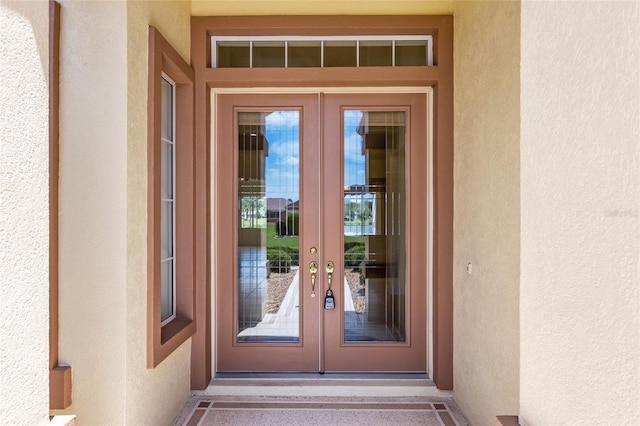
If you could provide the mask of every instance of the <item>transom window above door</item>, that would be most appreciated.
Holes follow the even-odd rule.
[[[402,66],[433,66],[433,36],[404,36],[310,37],[271,36],[269,37],[212,37],[212,68],[288,68],[309,67],[314,68],[337,67]]]

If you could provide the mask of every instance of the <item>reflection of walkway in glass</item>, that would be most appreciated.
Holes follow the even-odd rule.
[[[266,341],[274,341],[297,342],[299,334],[299,272],[297,272],[277,312],[265,314],[262,320],[253,327],[247,328],[238,334],[239,341],[251,341],[255,342]]]
[[[267,313],[262,320],[253,327],[247,328],[238,334],[238,340],[242,341],[263,342],[267,341],[286,342],[297,342],[299,334],[299,270],[295,276],[285,296],[277,313]],[[345,311],[355,312],[354,305],[350,290],[346,279],[344,279]],[[324,295],[319,294],[315,297],[320,297],[320,303],[324,303]]]
[[[255,246],[242,246],[238,248],[238,286],[237,290],[238,300],[238,325],[241,330],[256,325],[263,317],[264,303],[266,299],[268,280],[268,266],[266,252],[266,248]]]

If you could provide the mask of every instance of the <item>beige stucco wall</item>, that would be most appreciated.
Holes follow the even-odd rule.
[[[128,66],[127,97],[128,123],[127,168],[127,254],[127,313],[126,422],[132,425],[149,424],[158,425],[171,423],[190,395],[190,339],[153,370],[146,370],[146,342],[147,244],[146,236],[147,214],[147,112],[148,25],[154,25],[189,64],[190,56],[190,3],[186,1],[169,2],[165,1],[129,1],[127,5],[127,62]]]
[[[60,361],[70,364],[73,370],[72,393],[73,403],[67,412],[76,414],[79,424],[123,424],[125,401],[125,366],[127,314],[125,305],[127,249],[126,243],[127,205],[126,193],[127,151],[127,119],[126,4],[121,2],[68,1],[61,2],[60,103],[60,214],[59,221],[60,243]]]
[[[520,250],[519,167],[519,121],[520,3],[515,1],[474,2],[457,0],[454,4],[454,81],[455,87],[454,124],[454,394],[456,401],[473,425],[491,425],[497,414],[517,414],[519,381],[519,254]],[[471,274],[467,273],[467,263],[471,263]]]
[[[3,424],[39,425],[48,423],[49,349],[49,291],[48,258],[49,242],[48,97],[48,5],[47,1],[19,2],[3,1],[0,5],[0,281],[0,416]]]
[[[521,208],[522,212],[521,275],[521,370],[520,417],[529,425],[601,425],[640,425],[640,281],[639,277],[640,205],[640,2],[552,2],[522,1],[521,134]]]
[[[405,15],[451,15],[453,8],[453,0],[310,0],[192,0],[192,15],[197,16],[270,15]]]
[[[90,2],[66,1],[62,3],[61,70],[60,251],[60,359],[73,367],[73,405],[64,412],[76,414],[79,424],[170,424],[188,397],[190,390],[190,342],[185,344],[153,370],[146,369],[146,277],[147,81],[148,25],[156,25],[188,61],[190,6],[188,2]]]

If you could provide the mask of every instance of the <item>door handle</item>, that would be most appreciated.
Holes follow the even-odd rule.
[[[334,263],[331,261],[329,261],[326,266],[327,277],[327,281],[328,289],[331,289],[332,279],[332,277],[335,267]]]
[[[318,270],[318,266],[317,262],[313,261],[309,263],[309,269],[311,277],[311,283],[312,289],[311,298],[315,297],[315,287],[316,275]]]

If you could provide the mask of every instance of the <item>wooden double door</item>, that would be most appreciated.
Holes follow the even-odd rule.
[[[425,372],[427,368],[427,309],[429,181],[428,177],[427,108],[425,94],[310,94],[217,94],[215,103],[215,194],[214,269],[217,371],[346,372]]]

